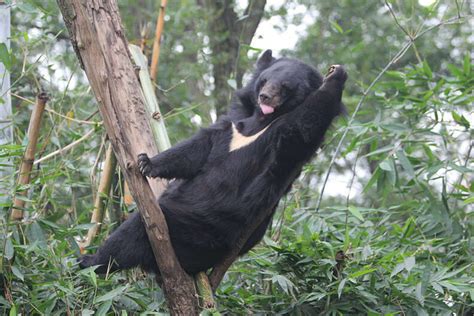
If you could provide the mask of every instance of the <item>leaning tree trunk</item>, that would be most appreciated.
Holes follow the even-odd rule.
[[[85,71],[97,99],[106,130],[118,161],[124,173],[140,212],[162,276],[165,293],[171,313],[175,315],[197,315],[196,293],[192,278],[185,273],[178,262],[171,244],[165,219],[154,196],[163,192],[164,184],[154,179],[150,183],[137,171],[136,158],[139,153],[146,152],[152,155],[157,153],[156,147],[145,110],[143,97],[128,50],[128,44],[122,27],[116,0],[98,0],[88,1],[58,0],[59,5],[76,53]]]

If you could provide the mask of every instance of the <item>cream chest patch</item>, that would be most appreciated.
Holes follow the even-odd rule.
[[[259,132],[251,136],[245,136],[243,135],[239,132],[234,124],[232,124],[232,137],[229,148],[229,152],[231,152],[239,149],[250,144],[260,137],[268,128],[271,124],[270,124],[263,129]]]

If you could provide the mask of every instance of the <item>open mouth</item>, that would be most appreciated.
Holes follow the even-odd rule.
[[[259,105],[263,114],[265,115],[273,113],[275,110],[275,108],[271,106],[266,104],[260,103]]]

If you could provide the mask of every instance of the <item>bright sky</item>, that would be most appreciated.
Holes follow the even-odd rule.
[[[293,49],[298,39],[305,34],[307,27],[313,23],[318,12],[308,12],[306,6],[297,4],[288,4],[288,15],[293,16],[297,14],[303,14],[302,24],[296,25],[290,25],[285,29],[280,28],[283,24],[282,18],[279,16],[273,16],[269,19],[261,22],[252,41],[251,46],[262,49],[272,49],[277,55],[283,49]],[[266,11],[272,8],[278,8],[287,1],[282,0],[268,0],[266,6]],[[243,8],[247,7],[248,0],[238,0],[237,2],[240,7]]]
[[[318,16],[318,12],[307,10],[307,6],[299,4],[290,3],[287,8],[289,17],[300,14],[303,15],[301,24],[297,25],[290,25],[285,29],[280,28],[283,24],[281,16],[273,16],[269,19],[261,22],[252,41],[251,46],[262,49],[272,49],[277,55],[283,49],[293,49],[295,46],[298,39],[305,35],[306,30],[309,25],[313,24],[315,20]],[[278,8],[287,2],[284,0],[268,0],[266,6],[266,10],[273,8]],[[422,6],[429,6],[435,3],[437,0],[418,0],[418,3]],[[238,0],[236,4],[243,9],[248,5],[248,0]]]

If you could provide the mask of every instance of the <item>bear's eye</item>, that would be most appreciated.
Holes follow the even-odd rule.
[[[281,95],[284,97],[286,97],[290,95],[292,90],[289,83],[285,82],[284,81],[281,85]]]
[[[266,83],[267,81],[266,79],[262,79],[258,82],[257,89],[259,92]]]

